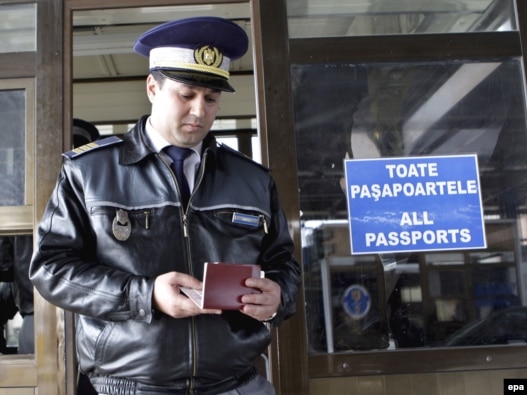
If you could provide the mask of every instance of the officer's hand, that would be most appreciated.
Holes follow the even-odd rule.
[[[201,309],[187,297],[180,293],[180,287],[186,287],[196,289],[201,289],[202,285],[199,280],[187,274],[176,272],[169,272],[158,276],[155,280],[152,301],[154,308],[174,318],[180,318],[204,314],[220,314],[222,310]]]
[[[245,286],[258,289],[261,293],[243,295],[241,300],[244,305],[241,309],[242,312],[260,321],[266,320],[273,316],[277,311],[281,301],[281,287],[275,282],[266,278],[248,278],[245,282]]]

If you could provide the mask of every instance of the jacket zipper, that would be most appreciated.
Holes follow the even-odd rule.
[[[186,212],[184,212],[183,215],[183,225],[184,235],[185,239],[188,239],[189,234],[188,233],[188,220]]]
[[[187,257],[187,266],[189,274],[193,276],[193,273],[190,256],[190,248],[188,226],[188,209],[194,191],[192,192],[186,207],[181,204],[182,210],[183,234],[184,234]],[[197,349],[196,343],[197,341],[195,325],[195,318],[191,317],[190,327],[192,350],[192,372],[189,387],[192,394],[195,386],[194,377],[196,377],[197,369],[197,358],[195,350]],[[181,194],[176,176],[169,165],[162,161],[169,169],[175,182],[178,193],[181,199]],[[200,175],[199,179],[201,180],[203,172],[200,169]],[[196,189],[197,185],[193,188]],[[202,162],[205,158],[205,154]]]
[[[188,228],[188,210],[194,193],[200,186],[202,182],[204,174],[205,164],[207,156],[207,150],[205,150],[202,158],[198,176],[192,192],[191,193],[187,206],[183,210],[183,218],[184,236],[186,240],[187,260],[188,270],[191,275],[194,275],[191,264],[190,249],[190,244]],[[196,354],[197,346],[196,325],[196,321],[195,317],[191,317],[191,327],[192,349],[192,373],[190,381],[190,390],[192,394],[195,386],[194,376],[197,377],[197,352]]]
[[[199,170],[199,174],[197,179],[197,183],[195,184],[190,196],[189,199],[187,206],[183,210],[183,217],[184,233],[184,237],[188,239],[189,235],[188,230],[188,216],[187,214],[190,203],[194,194],[195,190],[197,190],[201,184],[203,178],[205,165],[201,165]],[[207,152],[205,151],[202,158],[201,163],[204,164],[206,160],[207,154]]]

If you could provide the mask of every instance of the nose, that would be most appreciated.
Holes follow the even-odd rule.
[[[198,96],[192,101],[190,111],[190,113],[195,116],[199,118],[203,117],[205,114],[205,107],[206,101],[205,103],[205,98]]]

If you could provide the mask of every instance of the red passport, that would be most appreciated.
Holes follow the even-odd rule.
[[[197,290],[184,287],[181,287],[181,291],[187,295],[192,300],[201,308],[210,309],[233,310],[239,310],[243,305],[241,302],[241,296],[246,294],[259,293],[259,290],[245,286],[244,283],[247,278],[256,277],[256,278],[263,277],[264,273],[259,265],[247,264],[238,264],[218,262],[205,262],[204,267],[203,282],[203,286],[202,290]]]

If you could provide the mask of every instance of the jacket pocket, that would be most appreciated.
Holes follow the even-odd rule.
[[[137,226],[142,229],[149,230],[151,226],[151,221],[153,214],[153,209],[135,209],[129,210],[116,207],[106,206],[97,206],[91,208],[90,212],[92,216],[103,216],[108,218],[109,222],[117,224],[124,227],[129,223],[131,227]]]

